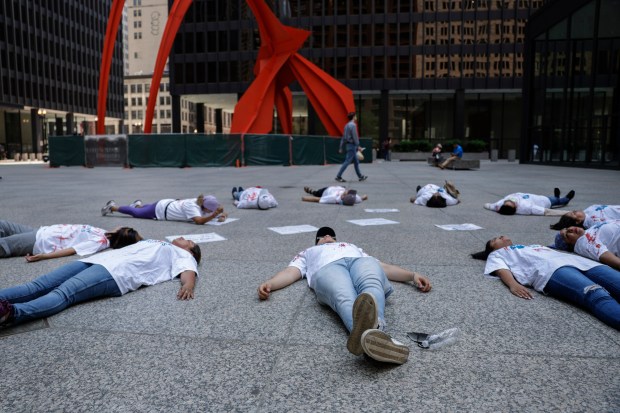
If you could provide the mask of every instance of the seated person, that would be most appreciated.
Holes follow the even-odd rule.
[[[560,189],[554,188],[554,196],[547,196],[525,193],[515,193],[508,195],[496,203],[486,203],[483,208],[497,212],[503,215],[543,215],[547,216],[554,215],[561,215],[566,213],[566,211],[558,210],[552,210],[553,207],[561,207],[566,205],[575,197],[575,193],[572,189],[565,197],[560,197]]]
[[[453,146],[453,150],[451,154],[450,153],[450,157],[440,164],[438,166],[442,169],[446,168],[448,166],[458,159],[461,159],[463,155],[463,150],[461,146],[454,142]]]
[[[275,198],[266,188],[258,187],[252,187],[245,189],[241,187],[233,187],[232,190],[233,204],[240,209],[257,209],[264,210],[279,206]]]
[[[68,256],[76,254],[82,256],[89,255],[108,248],[117,249],[136,243],[143,238],[133,228],[121,227],[109,232],[89,225],[75,224],[63,224],[44,226],[37,229],[24,225],[0,219],[0,258],[20,256],[25,256],[27,261],[31,262]]]
[[[550,226],[550,229],[559,230],[573,226],[579,226],[585,228],[589,228],[595,224],[609,220],[616,220],[620,219],[620,205],[600,205],[592,205],[582,211],[578,210],[571,211],[564,214],[557,223]]]
[[[442,146],[440,143],[436,143],[438,144],[433,148],[431,156],[433,159],[434,165],[437,166],[442,162],[444,161],[444,157],[440,154],[442,154]]]
[[[144,286],[151,286],[180,276],[181,286],[176,299],[186,300],[192,299],[197,271],[201,256],[200,248],[193,242],[180,237],[170,243],[157,240],[143,240],[126,247],[109,251],[69,263],[28,283],[0,290],[0,325],[7,324],[15,325],[24,322],[54,315],[75,304],[101,297],[117,297]]]
[[[611,327],[620,330],[620,272],[610,267],[576,255],[562,252],[540,245],[514,245],[508,237],[500,236],[486,242],[485,250],[471,255],[477,259],[486,260],[484,274],[499,277],[515,296],[526,299],[532,299],[532,295],[526,287],[532,287],[537,291],[579,306],[590,312],[597,318]]]
[[[352,206],[353,205],[369,199],[367,195],[358,195],[356,190],[350,189],[346,189],[340,186],[331,186],[315,190],[306,186],[303,190],[311,196],[303,196],[301,201],[312,202],[318,202],[324,204],[328,203],[331,204],[336,204]]]
[[[417,188],[417,192],[416,196],[411,198],[409,201],[417,205],[424,205],[433,208],[441,208],[458,204],[460,202],[458,198],[460,193],[451,182],[446,181],[444,188],[438,186],[433,184],[428,184],[423,187],[419,186]]]
[[[101,210],[102,216],[105,216],[114,212],[130,215],[135,218],[190,222],[194,222],[195,224],[202,225],[216,218],[220,222],[226,221],[227,214],[214,196],[205,196],[201,194],[195,199],[186,199],[182,200],[174,199],[164,199],[154,203],[148,204],[143,204],[141,200],[137,200],[127,206],[118,206],[114,200],[110,200]]]
[[[594,225],[586,230],[580,227],[570,227],[562,230],[556,235],[554,248],[571,252],[574,252],[579,255],[600,262],[616,269],[620,271],[620,220],[611,220]]]

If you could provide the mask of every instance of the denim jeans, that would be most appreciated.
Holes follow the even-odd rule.
[[[376,301],[378,309],[379,324],[382,329],[385,325],[384,310],[386,298],[392,293],[393,289],[379,262],[371,257],[363,257],[359,258],[342,258],[323,267],[313,277],[311,286],[315,293],[319,302],[330,307],[339,315],[348,331],[352,330],[353,325],[352,312],[354,302],[359,294],[364,292],[372,294]]]
[[[78,261],[74,261],[59,268],[28,283],[0,290],[0,298],[8,301],[14,305],[14,316],[11,321],[16,324],[22,322],[50,316],[60,312],[71,305],[100,297],[118,296],[122,295],[116,283],[108,271],[101,265],[85,263]]]
[[[363,176],[360,170],[359,165],[359,161],[356,155],[357,151],[357,145],[353,144],[346,144],[346,157],[336,177],[342,177],[342,175],[352,161],[354,163],[355,171],[359,179]]]
[[[600,265],[583,272],[572,266],[564,266],[555,271],[545,287],[544,292],[579,306],[590,312],[597,318],[610,326],[620,330],[620,272],[606,265]]]
[[[28,226],[19,224],[4,220],[0,220],[0,258],[19,256],[24,256],[32,252],[36,241],[36,234],[38,230]]]
[[[570,199],[565,197],[564,197],[547,196],[551,203],[551,208],[560,206],[559,207],[567,205],[570,201]]]

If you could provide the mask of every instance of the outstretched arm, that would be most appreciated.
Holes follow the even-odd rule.
[[[279,272],[267,281],[261,284],[258,288],[258,295],[260,300],[265,300],[269,298],[271,292],[284,288],[292,284],[302,278],[301,272],[297,267],[289,266]]]
[[[567,213],[571,212],[572,211],[556,209],[551,209],[545,208],[544,212],[544,216],[561,216]]]
[[[65,248],[67,249],[58,250],[51,253],[47,253],[31,255],[29,254],[25,257],[28,262],[34,262],[43,260],[48,259],[58,258],[62,257],[69,256],[76,254],[76,250],[73,248]]]
[[[192,219],[194,223],[198,225],[202,225],[214,219],[220,215],[224,216],[224,218],[222,219],[218,219],[220,222],[225,220],[227,215],[227,214],[224,213],[223,207],[220,206],[216,211],[209,215],[205,216],[201,216],[193,217]]]
[[[392,264],[388,264],[381,262],[380,263],[387,277],[390,281],[405,282],[413,282],[417,288],[423,292],[427,292],[431,290],[432,286],[430,280],[426,277],[416,272],[407,270],[398,266]]]
[[[499,269],[494,272],[495,275],[499,276],[503,283],[509,288],[511,293],[521,298],[528,299],[532,299],[533,297],[528,289],[516,281],[511,271],[506,269]]]
[[[315,196],[309,195],[305,196],[302,196],[302,201],[309,202],[319,202],[320,200],[320,198]]]
[[[620,257],[616,256],[616,255],[609,251],[605,251],[599,258],[600,262],[609,266],[619,271],[620,271]]]
[[[196,278],[196,272],[189,270],[181,272],[180,277],[181,283],[181,287],[177,295],[177,299],[182,300],[188,300],[194,298],[194,290]]]

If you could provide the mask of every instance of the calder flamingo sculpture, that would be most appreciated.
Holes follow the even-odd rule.
[[[231,133],[268,133],[272,130],[273,108],[277,108],[282,129],[285,134],[292,134],[292,96],[288,86],[294,79],[298,81],[330,136],[340,136],[347,121],[346,114],[355,111],[353,95],[349,89],[303,57],[297,52],[311,33],[307,31],[283,25],[264,2],[259,0],[246,0],[258,22],[261,39],[261,44],[254,70],[256,78],[236,105],[231,129]],[[183,18],[193,0],[175,0],[169,14],[156,62],[148,100],[144,132],[150,134],[157,95],[166,61]],[[107,87],[115,39],[122,14],[124,0],[113,0],[107,26],[102,58],[99,86],[97,134],[103,134],[107,96]]]

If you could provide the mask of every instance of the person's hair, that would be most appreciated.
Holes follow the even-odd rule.
[[[105,235],[109,242],[110,248],[115,249],[123,248],[123,247],[134,244],[139,241],[141,237],[138,232],[134,229],[129,227],[122,227],[117,230],[112,232],[106,232]]]
[[[446,200],[438,194],[434,194],[427,202],[426,206],[432,208],[442,208],[446,207]]]
[[[196,261],[197,264],[200,264],[201,258],[201,250],[198,244],[194,244],[194,245],[191,249],[190,247],[190,251]]]
[[[503,215],[514,215],[516,212],[516,207],[504,204],[499,208],[498,212]]]
[[[550,229],[557,230],[561,230],[567,228],[571,226],[576,226],[584,228],[582,224],[577,223],[576,219],[570,217],[565,214],[566,215],[562,215],[560,219],[557,223],[550,225]]]
[[[472,255],[470,256],[475,259],[487,261],[486,260],[488,257],[494,250],[491,245],[491,240],[489,240],[485,245],[485,249],[486,250],[470,254]]]
[[[350,120],[351,120],[355,117],[356,113],[355,112],[351,112],[347,114],[347,118]]]

